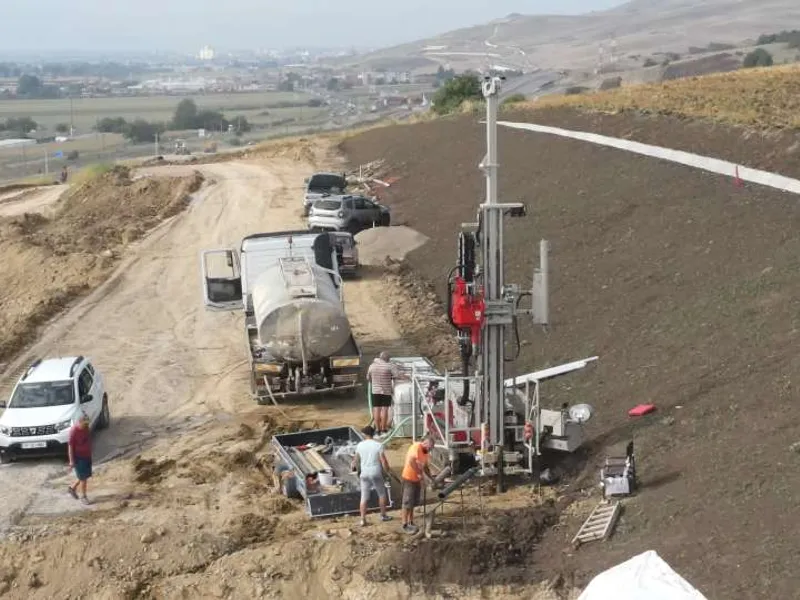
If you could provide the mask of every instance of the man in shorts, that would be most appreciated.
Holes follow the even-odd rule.
[[[390,362],[390,354],[384,350],[373,362],[370,366],[367,373],[367,379],[371,384],[373,415],[374,426],[377,435],[385,435],[389,429],[389,410],[392,405],[393,388],[396,381],[404,378],[397,365]]]
[[[68,440],[68,449],[69,465],[74,471],[76,481],[68,487],[68,491],[73,498],[78,499],[77,489],[80,488],[81,500],[84,504],[90,504],[87,495],[87,483],[92,474],[92,445],[90,423],[87,413],[82,413],[78,421],[71,429]]]
[[[429,455],[434,446],[433,438],[429,434],[420,441],[412,443],[406,455],[405,461],[401,476],[402,482],[402,531],[411,534],[417,533],[418,529],[413,522],[415,507],[420,504],[422,485],[424,485],[423,474],[433,478],[428,465]]]
[[[351,466],[359,475],[361,494],[360,510],[361,520],[360,525],[365,527],[368,502],[373,489],[377,492],[382,521],[388,521],[392,518],[387,514],[388,495],[384,476],[389,472],[389,464],[382,444],[373,439],[375,431],[372,426],[368,425],[361,430],[365,439],[357,444],[353,461]]]

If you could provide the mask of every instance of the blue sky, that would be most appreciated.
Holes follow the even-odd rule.
[[[236,49],[302,46],[388,46],[487,21],[514,12],[526,14],[574,14],[607,8],[621,4],[620,0],[428,0],[206,0],[0,0],[0,52],[49,52],[60,49],[101,50],[170,50],[193,51],[206,44],[221,48]]]

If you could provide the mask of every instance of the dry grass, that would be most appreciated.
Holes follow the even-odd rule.
[[[514,108],[529,109],[567,106],[606,112],[635,111],[704,119],[740,125],[770,128],[800,128],[800,64],[765,68],[751,69],[671,81],[660,84],[637,85],[584,95],[542,97],[533,103],[519,104]]]

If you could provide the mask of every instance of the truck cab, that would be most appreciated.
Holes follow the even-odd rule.
[[[259,326],[253,301],[253,291],[260,276],[276,265],[300,261],[315,265],[314,270],[329,278],[338,293],[339,306],[343,312],[342,281],[334,237],[327,233],[314,233],[301,230],[254,234],[244,238],[239,249],[226,249],[204,250],[201,255],[204,304],[208,310],[219,311],[243,310],[245,317],[245,331],[251,366],[251,393],[259,403],[265,403],[280,397],[293,394],[312,394],[356,388],[358,383],[361,352],[351,332],[347,343],[331,356],[304,362],[276,357],[259,337]],[[276,288],[276,294],[288,294],[287,290]],[[320,282],[329,289],[330,282]],[[287,289],[291,286],[287,280],[284,285]]]

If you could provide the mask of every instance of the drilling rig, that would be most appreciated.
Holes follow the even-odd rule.
[[[436,447],[448,453],[447,468],[454,475],[472,470],[484,476],[495,476],[498,493],[505,490],[505,476],[524,473],[538,476],[538,461],[542,447],[571,452],[583,442],[582,424],[591,417],[592,408],[586,403],[551,411],[539,407],[539,382],[583,368],[597,356],[516,378],[506,379],[506,364],[516,359],[507,352],[507,335],[512,331],[517,356],[520,350],[518,318],[523,315],[531,316],[534,323],[547,327],[549,318],[548,295],[548,241],[540,241],[540,267],[534,270],[531,288],[523,290],[519,285],[506,283],[504,277],[504,218],[524,218],[527,212],[524,203],[498,203],[497,111],[503,76],[487,75],[482,82],[482,93],[486,101],[486,154],[479,166],[486,178],[485,201],[479,205],[476,222],[462,224],[458,239],[457,263],[448,276],[448,317],[457,333],[462,364],[460,373],[441,377],[428,374],[412,375],[416,382],[411,387],[424,398],[419,404],[425,417],[424,430],[436,439]],[[527,297],[531,300],[529,308],[521,308],[521,301]]]

